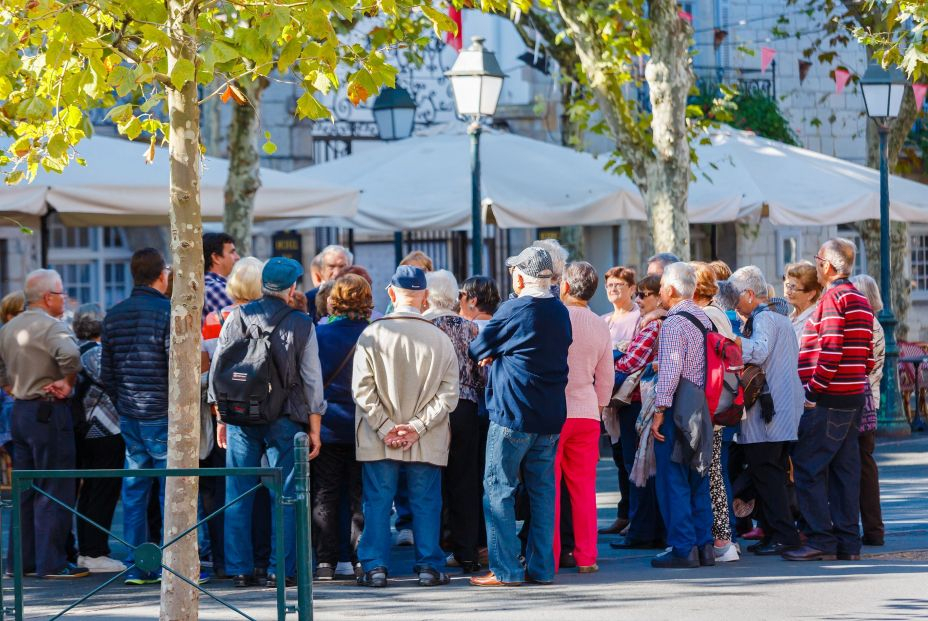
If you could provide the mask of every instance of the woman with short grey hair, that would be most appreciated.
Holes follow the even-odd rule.
[[[436,270],[438,271],[427,272],[426,276],[428,288],[428,301],[430,310],[435,309],[436,312],[447,311],[457,312],[459,292],[458,284],[454,275],[449,270]],[[428,310],[425,317],[429,316]]]
[[[854,276],[850,279],[853,285],[866,296],[874,313],[873,332],[873,352],[875,364],[868,376],[871,397],[865,406],[859,429],[859,447],[861,466],[860,493],[860,508],[864,545],[884,545],[884,526],[881,513],[879,479],[878,467],[873,457],[877,425],[876,413],[880,404],[880,387],[885,361],[885,333],[876,316],[884,307],[877,282],[869,275],[862,274]]]

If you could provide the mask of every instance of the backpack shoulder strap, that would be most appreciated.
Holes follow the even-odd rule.
[[[323,383],[323,390],[327,389],[338,376],[346,366],[351,359],[352,361],[357,346],[356,342],[349,350],[338,366]]]

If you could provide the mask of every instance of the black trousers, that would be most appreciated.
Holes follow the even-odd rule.
[[[199,493],[204,517],[219,509],[225,502],[225,479],[220,477],[202,477],[199,481]],[[214,573],[224,573],[224,512],[221,512],[206,523],[210,544],[209,549]],[[226,464],[226,451],[216,444],[205,460],[200,460],[200,468],[224,468]]]
[[[355,450],[353,445],[324,444],[319,454],[311,463],[312,497],[312,519],[315,532],[316,557],[319,563],[326,563],[334,566],[340,559],[342,524],[349,518],[341,512],[343,493],[347,493],[351,527],[349,537],[351,562],[357,562],[357,545],[364,523],[361,501],[361,464],[355,460]]]
[[[755,515],[766,535],[776,542],[788,545],[799,545],[799,535],[791,515],[789,499],[787,488],[788,476],[786,467],[788,456],[788,442],[766,442],[766,443],[743,444],[744,455],[748,465],[748,469],[757,494],[755,508]]]
[[[89,478],[81,480],[78,494],[77,511],[110,531],[116,506],[120,497],[122,480],[118,478],[106,479]],[[77,440],[77,460],[78,468],[84,470],[107,469],[122,469],[125,462],[125,445],[121,435],[115,435],[98,438]],[[80,555],[88,557],[109,556],[108,535],[85,520],[77,518],[77,535]]]
[[[480,522],[482,518],[483,476],[481,451],[485,452],[485,445],[480,445],[481,432],[476,403],[462,398],[450,416],[451,442],[448,463],[443,476],[443,492],[451,549],[458,561],[477,561],[476,551],[480,535]]]
[[[860,494],[860,510],[863,533],[866,538],[879,541],[884,540],[884,524],[882,518],[880,500],[879,473],[877,464],[873,456],[875,445],[876,431],[869,431],[860,433],[859,440],[859,446],[861,465]]]
[[[620,437],[620,441],[612,445],[612,452],[613,460],[618,470],[618,483],[620,494],[620,498],[617,507],[617,518],[622,519],[629,519],[630,507],[630,486],[629,473],[624,460],[622,449],[622,441]]]

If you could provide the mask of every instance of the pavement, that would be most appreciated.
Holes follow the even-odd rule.
[[[614,537],[600,537],[599,574],[580,575],[574,570],[562,570],[554,585],[491,589],[469,587],[466,577],[451,569],[453,580],[447,587],[419,588],[411,572],[413,557],[411,548],[394,547],[390,588],[366,589],[347,583],[314,583],[314,619],[319,620],[374,619],[378,621],[451,620],[509,621],[664,620],[775,619],[868,620],[904,620],[928,617],[928,434],[908,439],[879,442],[877,452],[881,478],[884,520],[887,530],[885,547],[865,547],[860,562],[789,563],[778,558],[745,555],[740,562],[693,570],[657,570],[650,567],[651,551],[615,551],[607,545]],[[110,585],[64,618],[132,621],[158,619],[158,586],[130,587]],[[46,619],[107,579],[104,574],[63,583],[25,578],[25,619]],[[257,620],[276,619],[275,591],[254,589],[235,590],[229,581],[214,581],[204,586]],[[242,617],[203,596],[200,601],[201,620],[230,620]],[[607,525],[613,520],[618,493],[605,491],[598,494],[600,525]],[[611,460],[601,459],[598,470],[598,490],[615,490],[616,474]],[[12,581],[4,578],[4,605],[12,604]],[[295,605],[296,589],[288,589],[289,602]]]

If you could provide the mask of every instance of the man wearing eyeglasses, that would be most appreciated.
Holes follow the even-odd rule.
[[[72,418],[68,400],[81,367],[79,346],[68,324],[57,320],[64,313],[66,297],[59,274],[53,270],[39,269],[27,275],[24,288],[28,309],[0,328],[0,386],[15,398],[12,414],[13,469],[74,469],[76,451]],[[88,576],[88,570],[67,562],[66,543],[71,521],[70,512],[50,498],[31,490],[24,493],[21,500],[23,573],[49,578],[76,578]],[[65,505],[74,505],[76,488],[72,479],[37,480],[36,485]],[[7,573],[12,574],[12,554],[8,554]]]

